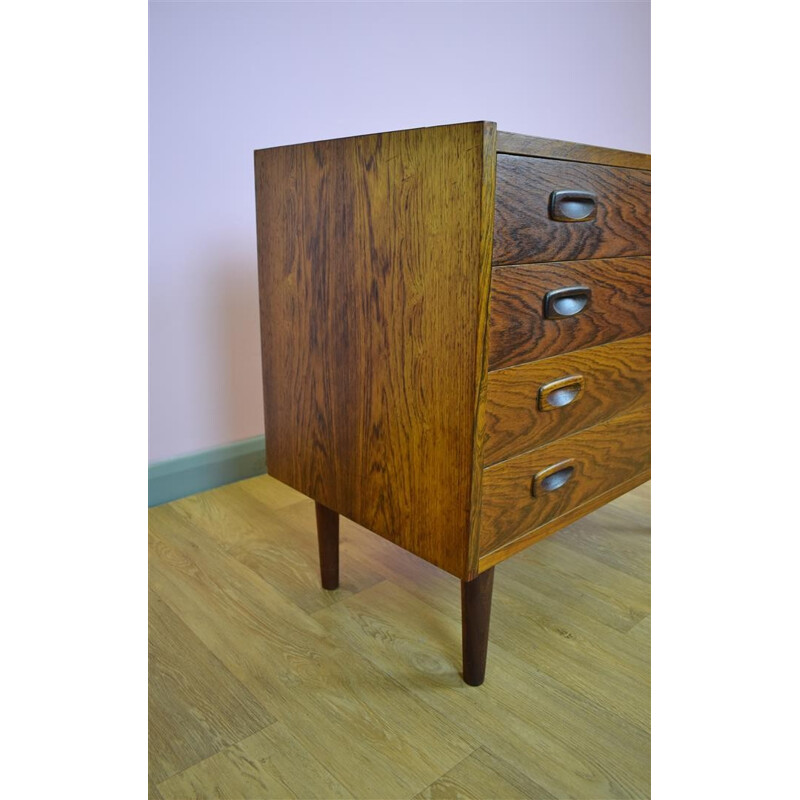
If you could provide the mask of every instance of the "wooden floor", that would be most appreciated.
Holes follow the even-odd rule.
[[[346,520],[342,520],[341,589],[328,593],[319,587],[313,503],[266,475],[150,509],[150,794],[155,798],[499,798],[645,798],[649,796],[649,483],[496,567],[486,683],[477,689],[464,685],[460,677],[459,581]]]

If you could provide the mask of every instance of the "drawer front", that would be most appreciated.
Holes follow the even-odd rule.
[[[486,437],[483,457],[487,466],[597,424],[650,399],[650,334],[489,373],[486,412]]]
[[[646,333],[650,331],[650,257],[632,257],[509,267],[493,270],[489,315],[489,369],[493,370]],[[548,319],[546,305],[559,292],[576,290],[585,293],[581,296],[566,297],[567,306],[556,304]],[[559,310],[574,311],[572,315],[558,316]]]
[[[648,255],[650,251],[650,171],[500,154],[497,158],[493,263],[497,265],[633,255]],[[586,220],[566,221],[571,218],[585,216]]]
[[[484,470],[480,539],[480,554],[485,555],[513,541],[648,469],[650,462],[650,406],[644,405],[605,422]]]

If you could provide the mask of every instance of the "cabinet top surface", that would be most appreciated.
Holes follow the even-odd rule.
[[[496,149],[498,153],[604,164],[640,169],[650,169],[650,155],[642,153],[584,144],[497,130],[497,144]],[[277,149],[281,147],[297,147],[342,140],[363,138],[367,136],[383,135],[402,132],[400,130],[421,130],[426,128],[412,128],[393,131],[387,131],[290,144],[257,149],[256,153]],[[474,121],[450,125],[424,126],[428,128],[454,127],[452,125],[485,125],[496,131],[496,123],[489,121]]]

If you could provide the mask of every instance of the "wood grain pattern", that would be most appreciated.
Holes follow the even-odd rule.
[[[646,665],[617,659],[614,652],[601,653],[591,638],[568,637],[569,630],[541,632],[540,626],[516,626],[512,615],[495,623],[509,625],[503,633],[504,646],[497,649],[492,641],[492,670],[498,673],[478,691],[465,690],[448,663],[458,655],[458,622],[388,581],[314,615],[338,637],[448,718],[455,714],[466,730],[473,732],[479,741],[556,797],[609,798],[648,796],[643,790],[648,763],[641,755],[647,751],[648,703],[641,700],[649,697]],[[443,656],[433,637],[452,641],[451,651]],[[431,634],[419,636],[420,624]],[[639,681],[630,680],[638,668]],[[426,680],[419,681],[420,670],[425,672]],[[533,606],[527,616],[537,614]],[[509,644],[516,641],[514,653]]]
[[[149,774],[152,781],[157,783],[269,724],[275,719],[201,642],[151,589],[149,596],[149,753]]]
[[[466,574],[461,575],[462,580],[475,578],[478,572],[480,509],[482,500],[483,450],[485,443],[485,418],[488,366],[489,309],[490,287],[492,269],[481,271],[480,304],[478,315],[478,332],[476,357],[477,389],[475,400],[473,438],[473,457],[471,479],[470,527],[466,563]],[[481,252],[481,265],[490,265],[493,245],[494,201],[496,186],[496,125],[486,123],[484,129],[483,168],[481,201],[482,205]]]
[[[573,259],[646,255],[650,253],[650,173],[646,171],[499,154],[497,158],[493,264],[498,265]],[[597,194],[597,216],[593,221],[572,223],[553,221],[548,214],[549,199],[552,191],[579,190]]]
[[[490,798],[501,798],[505,800],[554,800],[554,796],[503,760],[483,748],[479,748],[447,773],[416,796],[413,800],[486,800]]]
[[[587,529],[596,530],[600,537],[615,529],[617,524],[611,513],[620,508],[631,509],[631,499],[646,491],[648,484],[633,490],[604,509],[586,516],[570,526],[568,534],[551,536],[525,551],[523,556],[505,561],[501,571],[504,579],[497,594],[504,607],[522,605],[527,602],[552,623],[549,627],[539,623],[539,627],[557,634],[557,626],[565,626],[578,637],[585,637],[603,645],[617,654],[613,659],[640,665],[649,661],[649,653],[643,642],[634,643],[628,635],[650,612],[650,586],[640,573],[633,575],[597,561],[581,550],[565,545],[565,538],[571,542],[580,539],[575,534]],[[641,551],[649,555],[646,516],[637,512],[634,517],[637,527],[630,527],[630,539],[637,545],[634,559]],[[505,628],[499,620],[493,631],[494,641],[511,643],[513,625]]]
[[[642,336],[569,353],[493,372],[489,376],[486,416],[486,439],[484,458],[487,466],[581,430],[625,411],[642,402],[650,403],[650,333]],[[584,378],[583,389],[578,398],[566,406],[543,411],[536,400],[542,387],[567,376],[580,376]]]
[[[632,512],[631,505],[627,504],[619,506],[612,504],[605,516],[605,525],[601,528],[582,524],[576,525],[573,535],[585,553],[591,553],[593,559],[611,567],[648,580],[650,575],[650,560],[649,551],[642,549],[637,541],[637,537],[641,535],[641,516]]]
[[[578,612],[571,616],[565,612],[570,606],[569,601],[552,603],[545,589],[536,585],[533,571],[521,580],[510,579],[509,592],[500,592],[498,587],[496,607],[502,610],[503,620],[516,616],[525,620],[529,634],[515,641],[511,630],[498,622],[492,637],[492,643],[524,660],[536,653],[536,667],[583,695],[591,694],[602,707],[612,709],[636,729],[645,730],[649,727],[649,708],[639,700],[649,687],[648,660],[647,648],[636,647],[627,635],[614,632],[598,637],[590,632],[591,627],[584,615]],[[559,662],[563,665],[566,660],[569,664],[568,670],[558,671]],[[582,607],[583,603],[573,601],[572,606]],[[510,566],[518,562],[517,558],[506,563]],[[602,681],[597,681],[598,673],[603,673]],[[573,583],[571,595],[577,594]],[[533,554],[537,547],[526,552]],[[623,654],[622,647],[629,651]]]
[[[569,510],[555,519],[515,539],[480,557],[478,569],[482,571],[494,566],[547,537],[578,521],[587,515],[630,492],[650,480],[650,469],[648,468],[606,491]]]
[[[651,156],[647,154],[543,138],[521,134],[497,131],[497,153],[548,158],[569,161],[573,161],[649,170],[651,166]]]
[[[266,475],[189,498],[150,511],[154,540],[151,580],[171,609],[162,641],[182,640],[181,625],[191,629],[277,721],[153,786],[153,797],[178,798],[310,797],[397,798],[448,796],[449,791],[476,797],[640,798],[649,796],[648,515],[646,486],[631,492],[512,559],[497,569],[488,681],[478,690],[465,688],[460,677],[460,613],[458,583],[450,576],[344,518],[341,523],[343,583],[357,571],[383,579],[328,593],[318,587],[313,502]],[[194,701],[169,681],[154,697],[155,704],[174,709],[178,717],[193,714]],[[248,565],[259,565],[265,552],[286,554],[287,568],[280,569],[277,557],[257,574]],[[204,703],[225,708],[211,683]]]
[[[481,555],[485,555],[545,524],[648,469],[650,457],[650,406],[641,406],[628,413],[488,468],[484,472],[484,492],[481,522]],[[561,488],[538,497],[532,497],[531,485],[534,474],[554,464],[574,458],[575,470],[572,479]]]
[[[303,493],[459,577],[467,577],[472,504],[476,417],[481,389],[485,315],[490,270],[488,245],[492,221],[486,186],[494,182],[485,173],[494,151],[493,124],[467,123],[256,151],[256,189],[267,461],[270,473]]]
[[[163,800],[235,800],[271,798],[319,798],[349,800],[353,794],[338,781],[298,742],[289,725],[276,723],[223,749],[160,784]]]
[[[431,711],[364,660],[351,655],[343,659],[341,646],[331,639],[329,630],[285,597],[280,589],[258,576],[215,544],[214,540],[166,504],[150,510],[150,580],[152,588],[216,658],[244,685],[258,702],[282,723],[291,722],[294,739],[353,795],[373,797],[376,784],[385,798],[411,797],[439,776],[445,763],[449,769],[474,749],[475,743],[462,737],[452,724]],[[286,537],[277,530],[266,529],[262,535]],[[292,538],[280,538],[283,549],[290,546]],[[279,571],[270,578],[282,587]],[[394,766],[398,761],[404,765],[401,771]],[[350,732],[343,741],[342,730]],[[314,541],[312,524],[310,542]]]
[[[489,338],[489,369],[494,370],[556,355],[561,353],[637,336],[650,331],[650,257],[632,257],[503,267],[493,270],[490,305]],[[545,319],[543,315],[544,297],[549,291],[575,285],[585,285],[592,289],[592,298],[588,307],[576,316],[560,319]]]
[[[299,518],[295,515],[298,493],[276,479],[266,487],[260,482],[244,481],[226,486],[225,491],[205,492],[172,502],[169,507],[185,518],[188,524],[214,539],[216,544],[268,583],[277,574],[281,574],[281,590],[286,598],[303,610],[310,613],[337,601],[382,579],[381,574],[350,560],[339,588],[333,591],[319,591],[320,583],[317,537],[307,535],[313,531],[316,523],[313,502],[310,516]],[[276,542],[292,541],[292,548],[277,547]],[[289,507],[285,514],[276,515],[272,512]],[[268,529],[273,536],[264,535]],[[382,543],[381,537],[373,537]]]
[[[649,331],[649,173],[633,155],[529,138],[503,141],[528,153],[520,157],[499,152],[495,123],[478,122],[348,138],[257,151],[255,155],[261,324],[268,469],[271,474],[317,502],[323,585],[333,590],[332,604],[351,592],[337,590],[334,520],[351,519],[466,582],[487,574],[487,556],[560,522],[644,472],[643,439],[632,422],[633,437],[621,451],[600,434],[608,419],[647,401],[647,366],[642,348],[608,345]],[[509,463],[546,450],[549,464],[533,465],[534,510],[529,486],[524,501],[516,497]],[[582,192],[592,220],[573,224],[568,200],[563,201],[557,223],[547,211],[552,191]],[[543,391],[544,381],[550,385],[552,403],[538,402],[538,410],[551,418],[541,425],[524,402],[527,390]],[[573,314],[565,291],[592,300],[578,315],[543,320],[544,295],[551,291],[548,317]],[[497,394],[489,401],[489,382],[499,367],[526,367],[496,380]],[[531,362],[602,345],[597,353],[562,357],[560,364]],[[265,562],[255,562],[260,574],[269,577]],[[609,452],[617,461],[600,469]],[[561,407],[571,391],[575,405]]]

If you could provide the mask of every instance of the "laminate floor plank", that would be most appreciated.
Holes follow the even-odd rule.
[[[532,650],[524,661],[493,643],[490,631],[489,660],[486,682],[476,692],[463,684],[460,675],[460,624],[421,602],[388,580],[315,615],[342,641],[342,647],[358,653],[442,713],[459,722],[492,752],[500,752],[549,792],[561,797],[569,784],[580,785],[586,796],[639,797],[647,776],[640,775],[649,749],[649,733],[603,704],[606,696],[592,697],[590,692],[609,677],[599,672],[596,683],[584,695],[539,668],[540,650]],[[569,679],[575,667],[563,659],[564,678]],[[639,699],[647,706],[649,690],[639,689]]]
[[[545,539],[504,562],[506,578],[516,581],[518,585],[532,587],[567,608],[577,608],[607,626],[625,633],[650,612],[650,588],[649,583],[586,555],[578,548],[570,545],[573,531],[571,526],[560,534]],[[593,512],[598,516],[592,523],[603,525],[605,508]]]
[[[635,645],[649,654],[649,647],[651,635],[651,617],[648,615],[635,626],[626,634],[626,638],[635,643]]]
[[[175,800],[215,798],[351,798],[351,793],[340,783],[306,750],[302,747],[284,723],[276,723],[228,747],[160,784],[160,790],[164,800]]]
[[[479,748],[447,773],[416,796],[413,800],[487,800],[487,798],[503,798],[503,800],[554,800],[552,795],[505,762],[483,748]]]
[[[641,580],[650,581],[649,518],[634,512],[629,507],[622,505],[615,505],[616,501],[604,507],[599,518],[592,519],[592,515],[587,515],[570,526],[562,532],[568,534],[563,541],[571,548],[578,550],[600,562],[626,573]]]
[[[164,800],[163,796],[162,796],[150,775],[148,778],[148,800]]]
[[[239,489],[249,494],[270,510],[275,511],[308,499],[303,495],[287,485],[280,482],[262,475],[254,478],[243,480],[229,486],[235,486]],[[219,487],[225,491],[229,487]]]
[[[625,635],[609,628],[605,634],[589,622],[582,625],[579,614],[560,613],[556,619],[549,611],[546,597],[511,586],[495,590],[493,613],[497,625],[490,629],[490,640],[518,657],[531,660],[538,668],[588,697],[600,699],[603,704],[640,726],[649,726],[649,708],[642,705],[642,697],[649,693],[650,681],[649,665],[646,659],[630,656],[636,650],[625,639]],[[496,580],[502,585],[504,575],[496,573]]]
[[[276,720],[253,697],[250,693],[161,600],[151,589],[149,596],[149,773],[155,784]]]
[[[366,797],[405,798],[417,793],[474,749],[476,744],[450,721],[434,712],[390,677],[353,653],[344,653],[322,625],[222,549],[213,540],[171,508],[163,506],[150,512],[150,584],[201,640],[278,720],[290,724],[300,745],[311,752],[354,796]]]
[[[651,507],[651,481],[647,481],[619,498],[615,503],[615,508],[628,511],[644,518],[649,518]]]
[[[632,639],[627,631],[623,632],[604,623],[600,617],[591,613],[591,608],[578,603],[565,602],[558,596],[553,597],[544,586],[532,581],[530,585],[514,579],[501,566],[496,567],[498,584],[495,589],[494,605],[505,610],[496,615],[498,625],[492,629],[493,640],[499,644],[507,640],[509,650],[513,652],[518,645],[523,648],[536,646],[554,635],[574,646],[585,646],[590,650],[598,650],[601,659],[610,665],[620,662],[622,671],[633,670],[635,680],[649,680],[649,654],[647,648]],[[522,626],[520,614],[529,622],[525,637],[520,635]],[[553,639],[553,643],[558,646],[558,639]]]
[[[633,491],[497,567],[486,682],[480,687],[466,687],[460,677],[461,644],[459,581],[344,518],[341,523],[341,588],[329,593],[320,588],[313,502],[268,476],[261,476],[150,509],[151,646],[157,668],[151,667],[151,797],[155,800],[182,798],[256,799],[271,797],[434,798],[570,798],[604,800],[649,797],[649,484]]]
[[[294,513],[294,507],[308,508],[308,502],[295,491],[293,503],[285,491],[281,493],[281,514],[276,514],[269,503],[262,499],[263,493],[259,493],[238,484],[234,484],[177,501],[170,505],[193,525],[208,535],[228,553],[252,570],[267,582],[279,588],[282,594],[304,610],[311,612],[332,604],[381,580],[383,575],[373,567],[374,562],[350,561],[348,569],[341,571],[340,587],[333,591],[320,591],[318,552],[312,503],[312,519],[309,526],[307,515]],[[295,542],[292,548],[286,548],[286,541]]]

